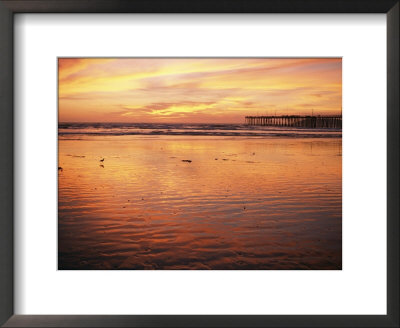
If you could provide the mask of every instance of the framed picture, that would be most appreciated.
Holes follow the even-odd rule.
[[[302,327],[355,326],[398,327],[399,195],[399,1],[317,1],[205,2],[188,4],[181,1],[0,1],[1,123],[0,324],[6,327],[121,327],[162,326]]]

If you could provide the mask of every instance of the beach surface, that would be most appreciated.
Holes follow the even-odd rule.
[[[259,269],[287,270],[300,269],[337,270],[342,268],[342,140],[338,133],[325,136],[267,137],[263,135],[256,137],[245,135],[128,134],[79,133],[71,134],[62,131],[59,135],[58,226],[58,269],[65,269],[246,269]]]

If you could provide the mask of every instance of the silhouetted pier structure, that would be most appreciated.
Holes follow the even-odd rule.
[[[285,116],[246,116],[245,121],[247,125],[271,126],[292,127],[317,128],[333,128],[342,129],[342,115],[330,116],[311,116],[287,115]]]

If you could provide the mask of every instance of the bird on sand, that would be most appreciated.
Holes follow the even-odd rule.
[[[100,161],[100,162],[104,162],[104,158],[103,157]]]

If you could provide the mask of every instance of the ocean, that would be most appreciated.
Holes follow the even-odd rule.
[[[215,136],[233,136],[256,137],[301,137],[306,138],[310,137],[315,138],[341,138],[341,130],[337,129],[314,129],[287,127],[253,126],[242,124],[171,124],[149,123],[59,123],[59,136],[65,137],[75,135],[133,135],[160,135]]]

